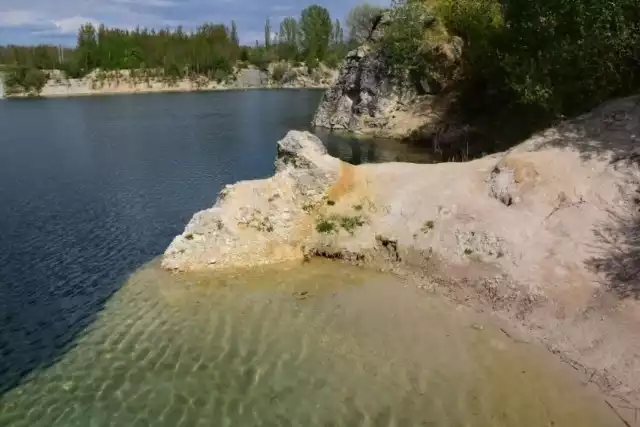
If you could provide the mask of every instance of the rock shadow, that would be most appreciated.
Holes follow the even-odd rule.
[[[597,272],[603,278],[601,284],[607,289],[620,298],[632,298],[640,301],[640,186],[636,191],[632,205],[622,212],[609,212],[611,221],[594,230],[598,242],[594,250],[600,254],[586,261],[587,266],[593,271]]]

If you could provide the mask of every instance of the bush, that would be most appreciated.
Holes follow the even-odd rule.
[[[213,77],[217,82],[221,83],[225,81],[228,77],[229,76],[229,72],[225,70],[221,69],[217,69],[214,73]]]
[[[337,55],[333,53],[329,53],[327,57],[324,62],[326,66],[332,69],[337,69],[340,64],[342,58]]]
[[[602,1],[598,0],[433,0],[429,1],[397,0],[391,13],[391,22],[383,38],[383,51],[397,75],[408,74],[428,79],[451,71],[439,69],[443,62],[436,48],[457,35],[465,42],[457,72],[465,83],[458,88],[472,98],[483,100],[493,97],[495,109],[518,105],[530,107],[554,115],[573,114],[586,110],[610,97],[632,93],[640,87],[640,8],[637,0]]]
[[[284,83],[284,77],[286,76],[290,69],[289,65],[286,63],[280,62],[274,66],[272,73],[272,77],[274,81],[280,83]]]
[[[49,78],[48,75],[41,70],[34,68],[20,67],[16,67],[9,70],[4,78],[4,83],[7,89],[7,94],[24,93],[31,95],[39,95]]]
[[[588,108],[611,96],[626,94],[638,88],[638,47],[640,43],[640,11],[637,0],[620,0],[607,2],[599,0],[579,0],[560,2],[553,0],[539,0],[532,2],[525,0],[505,0],[504,17],[506,23],[498,49],[501,67],[506,77],[505,82],[506,88],[512,91],[519,102],[538,105],[557,114],[571,114]],[[508,42],[517,39],[517,44]]]

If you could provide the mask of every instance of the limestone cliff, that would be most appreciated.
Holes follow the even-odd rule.
[[[291,131],[279,144],[275,175],[269,179],[236,183],[224,189],[214,207],[195,215],[182,235],[178,236],[164,254],[163,267],[178,270],[218,269],[233,266],[253,266],[319,255],[390,270],[416,278],[420,287],[447,293],[462,303],[483,302],[512,325],[522,328],[581,369],[588,370],[610,390],[629,398],[640,398],[640,343],[635,332],[640,324],[640,260],[638,249],[640,222],[640,151],[640,96],[609,102],[586,115],[538,134],[507,152],[464,163],[425,165],[398,163],[352,166],[329,156],[318,138],[308,133]]]

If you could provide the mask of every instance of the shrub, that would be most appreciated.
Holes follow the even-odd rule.
[[[316,226],[316,230],[320,233],[327,234],[329,234],[337,231],[337,228],[336,223],[328,219],[322,218],[317,222]]]
[[[611,96],[629,93],[638,87],[638,47],[640,43],[640,11],[637,0],[602,1],[598,0],[577,0],[571,1],[539,0],[532,2],[525,0],[505,0],[504,11],[505,27],[500,42],[497,47],[507,89],[512,91],[519,102],[537,105],[558,114],[574,113],[589,107]]]
[[[458,73],[465,85],[458,86],[462,92],[477,100],[484,100],[494,96],[493,108],[501,109],[521,104],[554,115],[579,113],[610,97],[632,93],[640,87],[640,8],[637,0],[602,1],[598,0],[426,0],[396,0],[391,15],[391,21],[383,38],[383,49],[393,70],[401,76],[405,73],[421,79],[435,78],[450,71],[438,68],[443,63],[436,47],[451,40],[451,36],[459,36],[464,42]]]
[[[16,67],[7,72],[4,78],[4,82],[8,94],[13,94],[22,92],[31,95],[39,95],[49,78],[48,75],[41,70],[34,68],[20,67]]]
[[[283,82],[284,78],[289,71],[289,65],[286,63],[280,62],[274,66],[272,73],[272,77],[275,82],[279,82],[279,83]]]
[[[423,74],[428,73],[428,68],[432,62],[430,57],[428,48],[432,41],[437,38],[435,31],[424,29],[432,27],[436,20],[433,10],[424,3],[416,1],[398,1],[391,13],[390,23],[384,34],[382,42],[382,49],[394,73],[400,78],[404,77],[407,73],[412,74],[418,73]]]

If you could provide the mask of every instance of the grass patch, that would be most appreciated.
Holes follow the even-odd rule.
[[[320,233],[326,234],[330,234],[336,232],[337,232],[337,227],[336,223],[330,220],[331,219],[321,218],[316,225],[316,230]]]
[[[363,219],[359,216],[341,216],[337,218],[341,227],[351,234],[353,234],[354,230],[358,227],[365,225]]]
[[[363,226],[365,223],[364,219],[360,216],[346,216],[334,214],[328,217],[320,217],[316,225],[316,229],[319,233],[328,234],[336,232],[341,228],[351,234],[353,234],[356,228]]]

